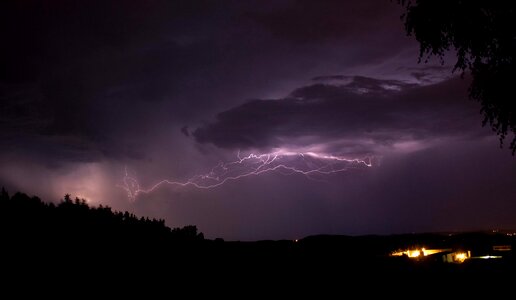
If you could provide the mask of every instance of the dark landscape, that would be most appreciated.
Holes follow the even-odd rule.
[[[386,276],[397,276],[401,279],[410,279],[417,275],[430,279],[463,278],[490,279],[514,277],[516,268],[513,249],[516,244],[516,231],[504,230],[470,232],[406,234],[374,236],[315,235],[296,240],[267,240],[251,242],[230,241],[205,239],[202,233],[193,225],[172,229],[164,225],[164,221],[136,216],[127,212],[117,212],[106,206],[91,207],[79,198],[72,200],[68,195],[57,204],[43,202],[39,198],[16,192],[11,198],[3,189],[0,204],[2,214],[0,230],[4,247],[3,257],[6,267],[31,276],[42,276],[51,269],[58,269],[72,277],[90,274],[139,278],[143,274],[171,270],[185,278],[191,276],[203,282],[223,275],[234,280],[247,276],[255,277],[262,274],[270,279],[288,276],[290,281],[329,278],[344,270],[358,276],[362,274],[370,280],[381,280]],[[415,253],[422,250],[440,249],[436,254],[401,254],[396,252],[411,250]],[[453,253],[468,253],[466,259],[456,260]]]

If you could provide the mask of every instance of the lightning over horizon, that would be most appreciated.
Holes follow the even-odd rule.
[[[183,187],[190,186],[201,189],[209,189],[218,187],[228,182],[251,176],[257,176],[266,173],[273,172],[277,172],[283,175],[292,175],[297,174],[305,176],[309,179],[314,180],[320,180],[325,176],[346,171],[353,169],[360,169],[372,167],[372,157],[367,157],[363,159],[355,158],[352,159],[343,157],[312,152],[294,152],[281,150],[275,152],[263,154],[250,154],[241,158],[240,151],[237,155],[237,160],[225,163],[221,162],[207,173],[195,175],[185,181],[177,181],[166,179],[161,180],[148,188],[142,188],[136,178],[130,175],[126,167],[122,183],[116,186],[126,191],[129,201],[133,202],[141,194],[147,194],[152,192],[164,185],[171,185]]]
[[[296,239],[315,234],[363,235],[474,230],[485,228],[516,228],[516,156],[509,151],[514,129],[507,125],[516,109],[512,96],[516,64],[516,1],[377,1],[241,0],[237,1],[175,0],[130,1],[110,0],[0,0],[1,32],[0,67],[0,200],[23,192],[59,206],[64,195],[85,200],[85,204],[164,221],[171,228],[195,225],[208,239],[239,241]]]

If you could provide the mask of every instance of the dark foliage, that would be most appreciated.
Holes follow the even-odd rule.
[[[512,133],[513,138],[509,146],[514,156],[516,152],[516,106],[514,86],[516,79],[516,3],[512,1],[495,0],[490,1],[438,0],[418,0],[414,1],[401,0],[397,1],[406,7],[406,13],[402,16],[407,34],[413,35],[420,44],[420,60],[427,61],[430,56],[435,55],[442,59],[450,51],[455,51],[457,58],[454,70],[469,71],[473,78],[469,91],[470,98],[480,102],[484,118],[483,125],[489,124],[499,137],[501,147],[506,138]]]
[[[137,247],[145,242],[145,247],[153,247],[174,242],[191,242],[204,240],[203,234],[197,232],[196,226],[189,226],[171,229],[165,225],[164,220],[160,220],[138,217],[131,213],[114,211],[108,206],[99,205],[98,207],[90,206],[82,199],[77,198],[73,201],[69,195],[65,195],[63,200],[58,204],[46,203],[37,197],[30,197],[22,193],[16,193],[11,198],[3,188],[0,197],[0,230],[3,237],[13,243],[21,244],[44,245],[53,248],[53,244],[66,245],[74,244],[86,247],[93,245],[113,246],[120,245],[127,247]]]

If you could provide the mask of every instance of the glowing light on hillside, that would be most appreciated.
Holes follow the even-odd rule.
[[[430,249],[422,248],[420,249],[414,249],[408,250],[398,251],[391,253],[391,256],[401,256],[405,255],[410,258],[415,258],[427,256],[442,252],[451,251],[451,249]]]
[[[460,263],[464,262],[468,257],[468,255],[469,254],[461,252],[463,253],[457,253],[455,256],[455,261]]]

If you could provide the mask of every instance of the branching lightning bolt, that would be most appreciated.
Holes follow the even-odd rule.
[[[129,175],[127,168],[121,184],[116,185],[125,190],[130,201],[134,201],[140,194],[145,194],[150,193],[155,190],[164,185],[172,185],[184,187],[191,186],[201,189],[209,189],[218,187],[228,182],[251,176],[255,176],[270,172],[278,172],[284,175],[298,174],[303,175],[312,180],[320,180],[322,176],[328,175],[354,169],[372,167],[371,158],[361,159],[351,159],[342,157],[311,152],[300,152],[278,151],[273,153],[261,154],[250,154],[241,158],[240,153],[237,154],[237,160],[225,163],[220,163],[205,174],[196,175],[185,181],[174,181],[166,179],[160,181],[148,188],[142,188],[136,178]]]

